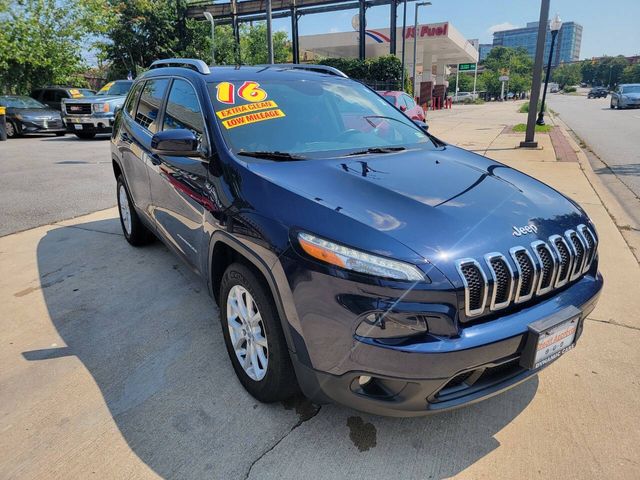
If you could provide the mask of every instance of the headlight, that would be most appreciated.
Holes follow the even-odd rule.
[[[110,105],[107,103],[94,103],[96,104],[92,104],[92,108],[93,112],[109,112],[110,110]]]
[[[409,281],[419,281],[426,279],[420,270],[411,264],[374,255],[340,245],[307,233],[298,233],[298,241],[302,249],[310,256],[322,261],[345,269],[380,277]]]

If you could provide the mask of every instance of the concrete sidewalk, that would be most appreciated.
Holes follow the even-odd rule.
[[[513,166],[548,183],[577,200],[594,219],[600,236],[600,260],[606,286],[599,304],[588,320],[578,347],[530,381],[502,395],[458,411],[417,419],[378,418],[333,405],[316,407],[301,399],[268,406],[255,402],[238,383],[228,362],[215,307],[204,286],[159,243],[143,249],[130,248],[122,238],[115,208],[0,238],[0,442],[0,478],[140,478],[219,479],[449,478],[599,478],[640,479],[640,368],[640,267],[608,213],[611,206],[578,155],[579,162],[558,162],[549,135],[540,135],[541,150],[515,149],[523,134],[504,133],[505,126],[524,122],[516,102],[457,108],[429,115],[430,130],[442,138]]]

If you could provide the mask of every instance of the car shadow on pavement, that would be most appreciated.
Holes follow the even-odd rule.
[[[316,407],[301,399],[272,405],[259,404],[242,389],[228,361],[214,302],[209,296],[205,285],[159,242],[144,248],[133,248],[124,241],[117,218],[52,229],[38,243],[37,257],[41,288],[51,320],[65,344],[60,348],[22,352],[26,360],[50,362],[53,376],[58,357],[74,355],[82,362],[100,390],[105,402],[94,406],[97,418],[112,418],[133,453],[161,477],[183,479],[264,477],[299,478],[303,470],[314,478],[379,478],[381,471],[404,478],[445,478],[460,472],[500,446],[495,435],[521,413],[533,399],[538,385],[537,377],[504,394],[462,410],[418,419],[384,418],[363,414],[335,405]],[[105,444],[103,454],[112,471],[122,459],[109,457],[110,446]],[[91,438],[82,438],[83,443],[90,443]],[[86,388],[95,388],[89,380]]]
[[[640,162],[635,164],[611,165],[604,167],[599,168],[594,170],[596,174],[603,174],[614,173],[615,175],[634,176],[640,176]]]

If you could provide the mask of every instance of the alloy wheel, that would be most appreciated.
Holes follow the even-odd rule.
[[[132,230],[132,225],[131,212],[127,194],[124,185],[120,183],[118,195],[119,199],[119,207],[121,219],[127,235],[130,235]]]
[[[12,123],[8,121],[6,123],[6,133],[7,137],[11,138],[15,136],[15,129]]]
[[[231,344],[242,369],[253,381],[261,381],[267,373],[268,359],[269,353],[264,324],[256,303],[251,294],[243,286],[235,285],[230,289],[227,299],[227,321]]]

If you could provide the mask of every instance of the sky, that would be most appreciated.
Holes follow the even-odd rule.
[[[596,56],[621,54],[627,56],[640,54],[640,0],[611,0],[607,2],[591,0],[551,0],[550,18],[557,13],[563,21],[573,21],[583,26],[583,35],[580,54],[580,58],[590,58]],[[431,0],[432,6],[419,8],[419,23],[433,23],[448,21],[468,39],[478,38],[481,43],[492,43],[492,31],[518,27],[539,19],[540,1],[536,0]],[[300,35],[345,31],[352,31],[351,20],[357,10],[303,16],[299,23]],[[389,27],[389,6],[379,6],[367,10],[367,27],[371,29]],[[279,19],[274,21],[274,29],[290,32],[290,19]],[[407,8],[407,24],[412,25],[414,20],[415,2],[410,1]],[[398,9],[398,26],[402,26],[402,5]]]

